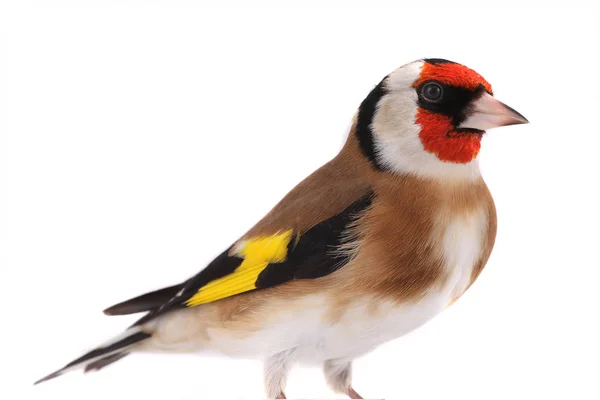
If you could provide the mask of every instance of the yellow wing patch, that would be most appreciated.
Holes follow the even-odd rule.
[[[292,229],[283,233],[265,237],[251,238],[241,243],[236,250],[235,255],[243,259],[239,267],[231,274],[210,282],[198,290],[196,294],[186,301],[186,306],[191,307],[210,302],[255,289],[255,285],[258,275],[266,268],[269,263],[276,263],[285,261],[287,257],[287,249],[292,237]]]

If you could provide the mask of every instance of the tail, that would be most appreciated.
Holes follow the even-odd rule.
[[[57,377],[63,374],[76,369],[83,368],[85,372],[93,370],[98,370],[125,357],[136,344],[151,337],[151,335],[142,331],[138,326],[127,330],[122,334],[94,349],[68,364],[64,367],[41,379],[33,384],[37,384]]]
[[[92,350],[53,373],[35,382],[37,384],[57,377],[63,374],[76,369],[83,368],[85,372],[101,369],[127,356],[136,344],[151,337],[151,334],[141,331],[140,327],[136,324],[120,335]],[[107,315],[123,315],[155,310],[159,308],[166,303],[178,293],[183,287],[185,283],[165,288],[144,294],[112,306],[103,311]]]

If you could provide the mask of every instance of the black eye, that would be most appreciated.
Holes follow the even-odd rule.
[[[421,90],[422,97],[426,100],[430,102],[438,102],[441,100],[443,93],[443,88],[439,83],[431,82],[424,85]]]

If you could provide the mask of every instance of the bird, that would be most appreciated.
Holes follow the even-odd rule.
[[[153,352],[190,353],[216,352],[226,356],[257,359],[263,361],[265,394],[271,399],[285,399],[286,380],[294,364],[320,365],[329,388],[352,399],[362,399],[352,384],[352,364],[355,359],[422,326],[457,300],[477,279],[491,255],[498,229],[495,202],[480,172],[478,156],[484,134],[491,128],[529,123],[524,116],[495,98],[491,86],[480,74],[462,64],[439,58],[424,58],[405,64],[384,77],[363,99],[353,117],[345,141],[338,154],[297,184],[262,219],[197,273],[184,282],[126,300],[104,310],[105,315],[141,314],[139,319],[121,333],[35,383],[43,382],[76,369],[95,372],[133,353]]]

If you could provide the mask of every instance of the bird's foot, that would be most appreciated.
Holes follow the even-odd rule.
[[[363,399],[363,397],[358,394],[352,387],[350,387],[347,394],[350,398],[351,399]]]
[[[286,399],[286,397],[284,393],[282,392],[281,392],[277,395],[277,399]]]

